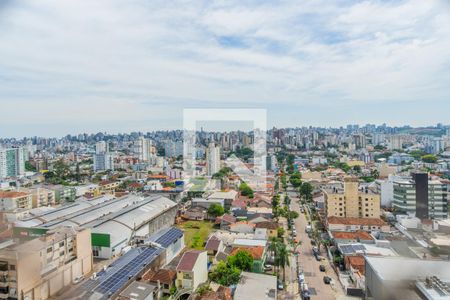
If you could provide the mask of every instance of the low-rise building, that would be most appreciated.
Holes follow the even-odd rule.
[[[177,277],[176,284],[177,289],[189,289],[196,290],[199,285],[207,281],[208,277],[207,260],[207,251],[191,250],[184,253],[181,259],[176,268],[177,273]]]
[[[333,231],[351,231],[364,230],[369,232],[371,231],[375,231],[390,232],[390,225],[382,220],[378,218],[350,218],[332,217],[328,217],[327,222],[328,230]]]

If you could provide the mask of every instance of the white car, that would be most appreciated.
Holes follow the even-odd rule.
[[[303,273],[301,273],[298,275],[298,279],[300,283],[303,283],[305,281],[305,277]]]

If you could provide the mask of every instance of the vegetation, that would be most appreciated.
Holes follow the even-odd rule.
[[[342,170],[347,173],[349,170],[350,172],[351,167],[346,163],[336,161],[333,165],[336,168],[338,168]]]
[[[199,250],[202,250],[208,236],[213,229],[213,223],[209,222],[201,221],[189,221],[181,224],[182,225],[178,226],[184,230],[185,238],[185,243],[187,247]]]
[[[423,152],[425,151],[419,150],[413,150],[408,153],[408,154],[412,156],[414,159],[419,160],[428,153]]]
[[[242,196],[246,196],[250,198],[252,198],[254,197],[254,193],[252,189],[244,182],[242,183],[241,183],[239,187],[239,191],[240,191]]]
[[[301,174],[300,172],[296,172],[291,175],[289,180],[293,187],[296,188],[300,187],[302,183],[301,178]]]
[[[270,244],[269,245],[269,249],[273,254],[275,258],[275,260],[274,264],[277,269],[282,268],[283,270],[283,280],[285,280],[285,267],[290,265],[289,264],[289,253],[285,244],[279,239],[275,238],[271,238]]]
[[[247,251],[243,250],[239,250],[235,255],[230,256],[227,258],[227,262],[230,266],[235,267],[243,271],[251,271],[253,264],[253,258],[251,254]]]
[[[254,155],[254,151],[251,149],[247,147],[242,147],[244,148],[240,148],[233,152],[230,152],[229,155],[230,156],[234,154],[237,157],[246,162],[248,162],[250,158],[252,158]]]
[[[436,163],[437,161],[437,157],[431,154],[428,154],[421,157],[421,158],[423,162],[430,163]]]
[[[28,161],[26,161],[25,164],[25,170],[28,171],[32,172],[36,172],[36,170],[35,166],[34,166]]]
[[[210,205],[207,211],[208,213],[208,215],[215,217],[222,216],[225,212],[223,206],[217,203],[214,203]]]
[[[231,168],[227,167],[222,167],[217,173],[213,174],[212,178],[215,179],[222,179],[229,176],[232,172]]]
[[[217,283],[226,286],[228,286],[239,283],[240,277],[241,270],[234,266],[229,265],[229,264],[222,261],[220,261],[215,268],[209,275],[210,280]]]
[[[313,196],[312,195],[313,190],[314,190],[313,186],[309,183],[307,182],[303,182],[299,190],[300,196],[303,200],[308,201],[312,201]]]

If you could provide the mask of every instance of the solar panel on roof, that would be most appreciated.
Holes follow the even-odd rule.
[[[183,232],[180,229],[176,228],[173,227],[156,240],[155,242],[159,244],[163,247],[166,248],[179,239],[183,236]]]
[[[161,249],[151,248],[146,248],[143,250],[139,248],[139,254],[127,263],[123,265],[123,261],[117,271],[108,278],[98,285],[94,290],[104,295],[112,295],[123,287],[129,280],[137,275],[143,268],[154,260],[162,251]]]

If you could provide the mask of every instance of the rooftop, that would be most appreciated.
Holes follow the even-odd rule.
[[[335,224],[354,225],[358,225],[379,226],[384,226],[388,225],[387,223],[380,219],[376,218],[359,218],[343,217],[339,217],[331,216],[327,219],[329,224]]]
[[[0,191],[0,198],[20,198],[18,197],[28,196],[29,194],[24,192],[12,191]]]
[[[277,278],[274,276],[262,274],[252,273],[246,272],[242,272],[240,281],[237,286],[234,295],[234,300],[250,300],[273,299],[277,299]]]
[[[339,231],[333,231],[332,234],[333,238],[336,239],[340,239],[369,240],[374,240],[374,239],[370,234],[365,231],[360,230],[355,232]]]
[[[176,269],[178,271],[185,271],[189,272],[192,271],[196,263],[200,253],[204,252],[205,251],[197,250],[191,250],[184,253]]]
[[[129,285],[124,291],[120,293],[120,296],[126,298],[126,299],[139,300],[146,300],[157,288],[156,284],[151,284],[143,282],[134,281],[134,282]]]

